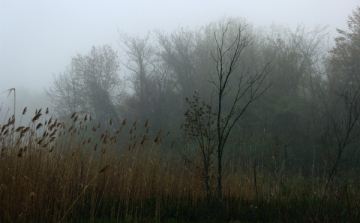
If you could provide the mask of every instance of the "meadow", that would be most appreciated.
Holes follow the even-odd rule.
[[[340,177],[334,179],[328,188],[324,187],[327,175],[326,170],[322,175],[312,176],[304,174],[300,171],[292,172],[282,171],[282,162],[274,172],[260,162],[255,165],[248,153],[244,152],[230,160],[224,172],[222,209],[220,209],[215,198],[211,205],[207,205],[205,188],[195,169],[180,154],[181,149],[193,145],[179,139],[173,140],[170,133],[163,132],[149,133],[148,127],[152,120],[142,123],[122,121],[122,126],[115,127],[110,119],[107,125],[95,123],[89,114],[75,113],[62,122],[54,119],[46,111],[36,110],[29,124],[16,124],[14,115],[1,125],[0,185],[0,222],[355,222],[360,220],[360,181],[356,173],[346,172]],[[228,144],[238,151],[249,151],[251,148]],[[251,140],[251,135],[245,139]],[[24,108],[23,115],[27,113]]]

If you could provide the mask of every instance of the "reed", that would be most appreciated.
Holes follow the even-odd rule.
[[[183,146],[178,142],[167,143],[167,134],[160,132],[151,137],[147,128],[152,122],[140,123],[123,120],[122,125],[115,129],[111,120],[107,123],[95,123],[88,114],[73,113],[68,120],[61,122],[48,116],[48,109],[44,114],[39,109],[27,126],[15,126],[15,117],[10,119],[0,127],[1,145],[0,170],[0,222],[178,222],[278,221],[280,222],[297,220],[302,221],[356,221],[359,217],[359,184],[355,181],[338,181],[325,196],[323,190],[324,178],[320,176],[316,178],[284,173],[275,174],[261,164],[255,166],[251,156],[244,153],[231,160],[224,174],[224,211],[218,212],[215,205],[208,206],[206,200],[206,191],[192,166],[186,164],[177,151]],[[256,171],[256,185],[253,179]],[[247,148],[234,148],[245,150]]]

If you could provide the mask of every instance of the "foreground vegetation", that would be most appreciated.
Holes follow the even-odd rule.
[[[89,55],[72,58],[71,67],[57,78],[48,92],[54,108],[53,119],[48,111],[37,110],[29,123],[22,126],[22,117],[16,118],[15,88],[8,89],[8,93],[14,95],[14,113],[0,128],[0,222],[294,222],[359,222],[360,180],[358,176],[360,165],[360,81],[359,77],[360,45],[360,7],[348,18],[348,31],[341,30],[330,53],[323,43],[326,36],[322,28],[309,32],[300,27],[294,32],[270,35],[256,35],[253,29],[239,20],[230,20],[211,24],[195,32],[181,30],[170,35],[157,33],[158,47],[150,45],[149,36],[143,39],[120,35],[130,60],[126,67],[133,72],[133,94],[121,93],[121,81],[118,74],[120,63],[116,53],[108,46],[93,48]]]
[[[360,180],[347,172],[349,179],[345,181],[335,178],[330,187],[325,190],[326,172],[321,176],[307,176],[299,170],[295,172],[284,171],[285,161],[274,170],[264,162],[266,158],[255,165],[249,154],[255,148],[240,148],[233,144],[234,150],[240,150],[245,152],[231,159],[224,173],[223,182],[224,193],[221,209],[215,199],[209,207],[206,201],[206,193],[201,180],[197,178],[196,169],[179,156],[179,149],[189,144],[180,140],[169,142],[167,134],[160,132],[151,138],[147,132],[149,123],[127,123],[123,120],[120,129],[113,129],[112,120],[107,127],[94,124],[89,115],[75,114],[66,122],[58,122],[39,110],[27,126],[15,126],[15,118],[10,118],[7,123],[1,126],[0,193],[0,222],[232,222],[287,222],[291,221],[310,222],[354,222],[359,220],[360,190]],[[245,140],[252,141],[251,134]]]

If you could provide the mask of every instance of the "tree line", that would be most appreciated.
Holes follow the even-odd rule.
[[[244,156],[248,160],[236,165],[238,169],[263,166],[276,177],[281,173],[311,176],[327,175],[327,184],[336,176],[341,177],[342,173],[356,173],[360,166],[359,139],[360,133],[360,9],[359,6],[348,18],[348,30],[339,30],[332,47],[326,27],[309,29],[301,25],[294,30],[280,26],[259,29],[238,18],[230,18],[211,23],[194,30],[180,28],[170,33],[155,31],[143,37],[119,32],[119,48],[126,56],[120,60],[116,51],[109,46],[93,47],[87,55],[76,54],[66,70],[55,77],[53,85],[46,91],[52,102],[55,115],[65,120],[71,113],[82,111],[91,114],[98,123],[106,123],[111,118],[116,126],[121,126],[122,119],[144,123],[149,120],[150,131],[154,134],[161,130],[170,132],[171,137],[187,144],[180,152],[190,164],[198,168],[198,173],[207,189],[208,197],[212,196],[212,184],[217,185],[217,197],[221,198],[221,176],[231,158]],[[119,76],[121,69],[128,74],[124,77]]]

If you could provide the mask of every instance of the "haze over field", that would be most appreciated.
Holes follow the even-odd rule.
[[[249,1],[189,1],[167,1],[163,0],[143,1],[19,1],[7,1],[1,0],[0,6],[0,92],[13,87],[17,89],[24,88],[43,92],[43,88],[49,86],[53,80],[53,75],[63,72],[70,63],[72,57],[79,53],[85,54],[94,46],[109,44],[121,54],[121,49],[117,43],[119,37],[117,29],[135,35],[143,35],[150,31],[157,29],[169,32],[179,27],[196,28],[224,17],[240,17],[257,26],[268,26],[274,23],[289,26],[293,28],[300,24],[312,28],[318,25],[329,26],[328,31],[335,35],[335,28],[347,29],[345,18],[356,8],[357,0],[343,0],[291,1],[279,0],[269,1],[265,0]]]
[[[0,222],[283,222],[360,222],[360,149],[360,6],[358,1],[262,1],[119,1],[1,1],[0,9],[0,171]]]

